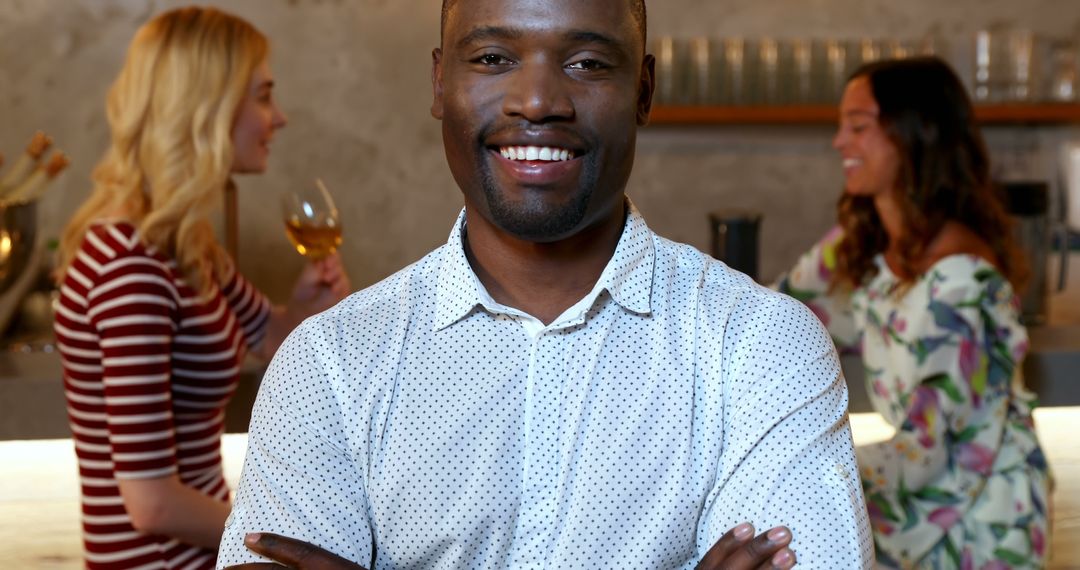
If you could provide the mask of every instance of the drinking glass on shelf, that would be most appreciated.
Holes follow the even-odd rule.
[[[1036,44],[1035,34],[1031,30],[1024,28],[1015,28],[1008,38],[1008,56],[1010,88],[1009,92],[1011,101],[1028,101],[1034,99],[1033,87],[1037,82],[1034,65],[1035,61],[1034,55]]]
[[[316,178],[312,184],[299,190],[286,193],[282,198],[283,215],[288,237],[298,252],[313,260],[323,259],[335,252],[342,242],[339,213],[328,189],[321,179]]]
[[[696,70],[690,57],[691,42],[685,38],[677,38],[670,36],[659,36],[653,43],[653,52],[656,58],[656,72],[655,103],[663,105],[685,105],[695,103],[694,98],[693,74]]]
[[[716,63],[713,59],[714,55],[713,41],[706,37],[694,37],[689,40],[687,46],[688,50],[687,97],[687,102],[692,105],[708,105],[716,103]]]
[[[767,105],[775,105],[781,102],[780,70],[781,60],[780,41],[769,37],[761,37],[757,43],[757,71],[756,78],[758,83],[757,90],[757,103]]]
[[[893,59],[907,59],[918,55],[919,51],[917,45],[912,40],[890,39],[885,42],[882,52],[882,58]]]
[[[747,41],[740,37],[727,37],[722,40],[723,50],[723,76],[721,82],[723,103],[729,105],[744,105],[750,103],[747,61]]]
[[[1001,98],[998,85],[1001,81],[1001,49],[997,44],[1001,42],[1001,33],[990,29],[983,29],[976,32],[974,38],[974,75],[973,79],[974,91],[974,97],[977,102],[988,102]]]
[[[848,65],[848,52],[846,42],[840,39],[830,38],[825,41],[825,68],[824,99],[829,102],[835,102],[839,101],[847,81]]]
[[[1077,64],[1076,54],[1077,50],[1073,42],[1069,41],[1058,41],[1051,44],[1051,59],[1050,81],[1048,89],[1049,99],[1060,102],[1072,102],[1077,100],[1080,83],[1080,68]]]
[[[804,104],[817,103],[819,98],[814,90],[814,72],[812,52],[814,43],[809,39],[797,38],[790,40],[790,79],[788,83],[790,91],[790,102],[797,104]]]

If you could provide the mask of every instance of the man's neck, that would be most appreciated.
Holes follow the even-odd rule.
[[[609,215],[592,226],[565,239],[549,243],[536,243],[514,237],[491,225],[479,215],[470,216],[466,209],[467,232],[464,236],[465,253],[473,270],[493,299],[501,304],[523,311],[548,324],[580,300],[592,290],[612,256],[621,236],[626,217],[627,207],[623,204]]]

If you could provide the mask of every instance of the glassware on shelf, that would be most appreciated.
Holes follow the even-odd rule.
[[[1034,33],[1029,29],[1004,23],[997,23],[977,31],[974,36],[973,94],[975,101],[983,103],[1029,102],[1038,98],[1037,39]]]
[[[1030,29],[1022,28],[1015,28],[1008,34],[1008,100],[1012,101],[1023,102],[1031,101],[1035,98],[1034,87],[1037,83],[1037,77],[1034,57],[1036,40],[1035,35]]]
[[[861,38],[859,41],[859,65],[878,61],[883,58],[883,48],[884,42],[871,38]]]
[[[747,81],[748,69],[747,71],[746,41],[740,37],[729,37],[722,40],[723,51],[723,58],[722,75],[720,85],[720,98],[722,103],[730,105],[744,105],[750,103],[749,88]]]
[[[815,88],[813,58],[813,41],[806,39],[799,38],[790,40],[790,79],[788,83],[792,103],[801,104],[809,104],[818,102],[818,97]]]
[[[883,57],[890,59],[906,59],[917,56],[919,53],[918,47],[915,42],[909,40],[891,39],[885,42]]]
[[[686,103],[693,105],[707,105],[716,104],[719,99],[716,94],[715,65],[711,40],[706,37],[694,37],[689,40],[687,47],[688,57]]]
[[[948,59],[946,54],[947,48],[946,43],[939,28],[935,26],[931,30],[924,34],[918,42],[918,46],[916,51],[916,55],[923,56],[936,56],[944,59]]]
[[[993,66],[997,63],[994,53],[994,36],[992,30],[984,29],[976,32],[974,38],[974,62],[973,95],[976,102],[987,102],[993,100],[995,93],[995,74]]]
[[[1000,103],[1017,100],[1018,95],[1024,100],[1029,94],[1027,89],[1018,88],[1017,76],[1022,78],[1019,83],[1025,85],[1030,75],[1030,59],[1032,54],[1030,49],[1026,50],[1027,58],[1025,62],[1023,50],[1017,52],[1015,48],[1024,48],[1021,36],[1015,36],[1015,31],[1011,25],[999,22],[977,31],[974,37],[974,57],[973,94],[975,101],[983,103]]]
[[[763,37],[758,40],[756,46],[756,56],[757,72],[755,76],[757,84],[757,103],[765,105],[775,105],[780,104],[782,95],[780,81],[780,44],[775,38]]]
[[[827,39],[824,44],[825,58],[825,67],[823,97],[825,102],[838,102],[842,94],[847,78],[848,71],[847,54],[847,46],[845,41],[838,39]]]
[[[660,36],[655,40],[652,52],[655,58],[656,75],[655,98],[657,104],[666,105],[677,104],[680,93],[680,87],[677,74],[675,39],[670,36]]]
[[[1078,98],[1078,74],[1077,59],[1077,45],[1071,41],[1057,41],[1052,44],[1050,50],[1051,63],[1049,75],[1049,84],[1047,90],[1048,98],[1053,101],[1062,102],[1075,102]]]
[[[904,59],[919,56],[936,56],[948,61],[946,34],[934,26],[920,38],[833,38],[718,37],[700,36],[682,39],[669,36],[657,36],[649,45],[656,58],[656,83],[655,100],[658,105],[727,106],[836,105],[851,73],[861,65],[885,59]],[[970,73],[966,82],[976,103],[1024,103],[1046,100],[1065,102],[1080,102],[1080,37],[1047,42],[1029,29],[1009,23],[995,23],[974,33],[970,65],[951,63],[958,69]]]

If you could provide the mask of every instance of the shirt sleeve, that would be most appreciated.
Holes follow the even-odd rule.
[[[116,479],[139,479],[163,477],[177,472],[177,465],[171,391],[171,347],[175,331],[176,291],[164,267],[151,257],[129,253],[105,265],[87,296],[87,314],[99,337],[102,354],[102,379],[112,460]]]
[[[365,484],[340,430],[343,421],[327,375],[320,364],[320,356],[306,339],[307,323],[293,331],[274,356],[259,391],[253,410],[245,461],[232,512],[227,521],[219,550],[218,567],[267,560],[248,550],[243,544],[244,535],[253,532],[272,532],[306,541],[367,567],[372,559],[373,542]]]
[[[781,276],[770,288],[791,296],[806,304],[826,327],[838,349],[843,353],[858,353],[860,345],[860,337],[854,322],[849,293],[843,291],[831,290],[830,284],[836,268],[836,249],[844,236],[839,226],[833,228],[807,252],[800,257],[793,268]]]
[[[759,533],[778,525],[787,525],[793,532],[792,548],[797,554],[799,566],[811,568],[871,568],[873,558],[872,541],[864,500],[859,484],[847,412],[848,396],[836,352],[824,328],[806,308],[789,299],[780,299],[769,312],[755,314],[738,337],[724,340],[736,346],[725,360],[724,445],[716,480],[699,527],[697,547],[699,559],[731,528],[742,522],[751,522]],[[786,327],[754,323],[775,323],[784,320]]]
[[[249,349],[254,349],[260,344],[265,336],[271,312],[271,304],[264,294],[256,288],[236,270],[230,262],[226,270],[228,274],[222,283],[222,293],[236,317],[243,332],[245,341]]]
[[[892,545],[904,545],[910,559],[916,560],[944,535],[945,529],[971,507],[975,497],[991,474],[1007,418],[1011,381],[1018,359],[997,337],[1011,330],[1007,323],[995,321],[993,305],[983,289],[967,283],[954,284],[938,283],[926,310],[921,315],[910,315],[907,324],[913,342],[909,345],[917,363],[914,370],[896,370],[892,374],[912,374],[917,381],[909,392],[893,397],[892,416],[902,418],[892,439],[857,449],[857,453],[871,520],[880,545],[889,553],[899,552]],[[1023,333],[1017,322],[1016,332]]]

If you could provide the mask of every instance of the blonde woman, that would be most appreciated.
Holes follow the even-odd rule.
[[[213,568],[220,536],[229,508],[229,494],[222,475],[220,448],[224,406],[236,388],[240,364],[247,350],[267,358],[301,318],[332,305],[350,289],[337,256],[305,267],[288,307],[274,307],[237,272],[215,239],[208,216],[221,201],[232,174],[264,172],[272,136],[286,121],[273,99],[267,39],[245,20],[211,8],[184,8],[161,14],[141,28],[130,45],[124,66],[108,95],[107,114],[112,133],[110,148],[93,173],[94,191],[68,224],[61,243],[61,300],[55,327],[63,363],[69,420],[75,439],[81,479],[85,561],[87,568]]]

